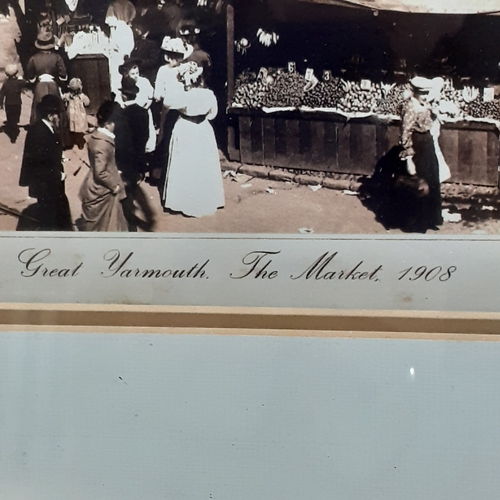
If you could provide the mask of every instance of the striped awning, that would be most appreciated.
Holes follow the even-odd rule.
[[[489,14],[500,13],[500,0],[298,0],[304,2],[334,5],[348,7],[359,7],[383,11],[393,11],[413,13],[454,14]]]

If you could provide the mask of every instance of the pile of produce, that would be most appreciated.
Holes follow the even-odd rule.
[[[306,82],[305,77],[296,72],[291,73],[287,71],[278,71],[265,74],[261,76],[267,83],[269,89],[262,105],[269,107],[299,107],[302,103],[304,97]]]
[[[331,78],[327,81],[317,81],[316,85],[308,84],[304,76],[297,72],[289,72],[285,69],[270,69],[262,68],[258,73],[245,71],[239,76],[236,82],[233,106],[247,109],[305,107],[315,109],[330,109],[344,113],[371,113],[381,115],[400,115],[405,96],[410,88],[409,84],[401,85],[369,82],[363,86],[361,82],[348,81],[338,78]],[[484,100],[483,92],[473,87],[455,88],[451,80],[446,80],[442,93],[442,101],[449,105],[448,109],[456,110],[454,116],[463,118],[468,117],[500,120],[500,99]]]
[[[359,112],[364,113],[371,112],[376,113],[378,103],[380,103],[383,98],[383,90],[379,84],[370,86],[370,90],[362,90],[360,84],[358,83],[347,81],[342,81],[342,85],[344,89],[344,95],[337,104],[337,109],[346,113]]]
[[[294,107],[298,107],[302,105],[302,101],[305,93],[304,89],[307,83],[304,77],[298,73],[291,73],[284,70],[269,70],[262,68],[259,73],[245,71],[237,79],[235,85],[235,92],[232,105],[249,109],[267,107],[277,107],[281,108]]]
[[[405,92],[409,89],[409,85],[386,85],[382,84],[383,92],[383,97],[377,102],[376,111],[378,114],[385,115],[400,115],[402,106],[405,99]]]
[[[487,118],[491,119],[500,120],[500,103],[498,99],[491,101],[486,102],[479,96],[467,105],[466,115],[477,118]]]
[[[345,90],[340,79],[338,78],[334,78],[327,82],[320,82],[313,88],[309,91],[304,93],[302,101],[302,105],[312,108],[337,108],[340,101],[345,95]]]
[[[484,99],[482,93],[475,87],[465,86],[461,89],[454,88],[452,82],[448,80],[445,84],[442,94],[442,100],[454,103],[458,108],[462,116],[484,119],[491,119],[500,120],[500,102],[498,98],[490,101]]]
[[[257,74],[253,72],[243,72],[238,78],[235,83],[235,92],[233,100],[233,105],[249,109],[261,108],[267,95],[269,92],[269,86],[268,82],[261,78],[257,78]]]
[[[479,93],[477,89],[473,89],[469,87],[464,87],[464,89],[458,89],[454,88],[453,84],[450,80],[446,80],[443,89],[441,93],[441,100],[448,102],[454,103],[459,109],[463,114],[467,114],[468,106],[468,102],[472,101]]]

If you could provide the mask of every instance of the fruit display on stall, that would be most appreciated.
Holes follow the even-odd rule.
[[[444,101],[454,103],[462,114],[466,114],[468,107],[468,101],[472,100],[472,95],[473,89],[468,90],[468,88],[460,89],[455,88],[451,80],[445,80],[445,82],[441,94],[441,100]],[[477,90],[476,93],[477,96]]]
[[[263,101],[263,105],[267,107],[299,107],[302,103],[305,91],[304,90],[307,82],[304,76],[296,72],[290,72],[283,70],[278,70],[275,72],[272,71],[267,74],[267,79],[269,87],[268,93]]]
[[[237,107],[243,107],[249,109],[267,107],[300,107],[304,94],[304,90],[306,83],[305,77],[295,72],[291,73],[287,71],[279,69],[278,70],[262,68],[258,73],[246,71],[242,73],[235,82],[235,92],[233,100],[233,105]]]
[[[486,118],[491,119],[500,120],[500,103],[498,99],[491,101],[484,101],[481,96],[477,96],[475,100],[471,101],[468,105],[466,109],[466,115],[477,118]]]
[[[409,84],[402,85],[390,84],[382,84],[382,98],[377,102],[376,113],[382,115],[400,115],[402,106],[405,98],[405,92],[407,92],[409,88]]]
[[[333,78],[329,81],[324,81],[320,82],[313,88],[309,91],[304,93],[302,105],[312,108],[336,108],[338,102],[345,96],[345,91],[339,78]]]
[[[378,101],[382,96],[382,90],[380,85],[370,85],[369,89],[362,89],[359,83],[342,80],[342,84],[345,91],[344,97],[337,103],[337,107],[340,111],[348,113],[351,112],[362,112],[360,113],[374,112]]]
[[[235,83],[235,92],[233,100],[233,105],[249,109],[261,108],[266,97],[269,91],[269,87],[268,82],[259,77],[256,73],[248,71],[244,71],[237,79]]]
[[[233,105],[247,109],[270,108],[296,108],[305,107],[313,109],[328,109],[344,113],[371,113],[379,115],[400,115],[402,107],[410,89],[410,84],[373,83],[367,80],[359,82],[350,81],[339,78],[331,78],[327,81],[320,81],[309,90],[306,90],[307,81],[304,76],[297,72],[289,72],[285,69],[268,69],[262,68],[259,73],[246,71],[241,74],[236,81]],[[500,100],[496,98],[488,101],[484,99],[483,92],[474,87],[466,86],[457,89],[451,80],[446,80],[441,96],[442,109],[452,117],[459,118],[493,119],[500,121]]]

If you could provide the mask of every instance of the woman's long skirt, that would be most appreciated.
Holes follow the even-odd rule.
[[[429,188],[428,194],[418,198],[416,219],[417,227],[423,230],[435,228],[443,223],[442,212],[442,202],[439,177],[439,166],[435,150],[433,138],[429,132],[425,133],[414,132],[413,135],[414,160],[418,177],[426,181]]]
[[[128,224],[124,214],[123,201],[125,194],[113,195],[109,190],[108,192],[101,186],[96,184],[93,178],[92,171],[89,171],[80,189],[80,197],[82,201],[82,211],[83,231],[108,232],[124,232],[128,231]]]
[[[435,229],[442,224],[442,204],[439,177],[439,166],[435,151],[433,138],[430,133],[423,133],[413,132],[414,161],[416,168],[416,178],[409,184],[414,187],[408,187],[405,183],[396,188],[396,200],[395,209],[399,217],[401,227],[404,231],[425,233],[429,229]],[[422,183],[426,185],[428,189],[422,189]]]
[[[195,123],[180,115],[174,127],[170,143],[170,151],[162,200],[164,208],[193,217],[201,217],[215,214],[218,208],[222,208],[225,202],[222,176],[217,145],[213,129],[209,121],[205,120],[201,123]]]

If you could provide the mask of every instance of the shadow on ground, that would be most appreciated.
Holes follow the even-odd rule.
[[[377,162],[374,173],[371,177],[360,179],[361,185],[359,189],[359,198],[364,207],[374,213],[376,221],[383,225],[386,230],[395,229],[405,230],[408,217],[408,207],[403,193],[395,188],[395,181],[397,177],[404,174],[406,170],[405,163],[400,159],[399,155],[402,149],[398,146],[395,146]]]
[[[18,222],[17,224],[16,231],[37,231],[41,229],[40,224],[38,220],[39,208],[37,203],[34,203],[23,210],[18,218]]]
[[[407,233],[406,224],[410,208],[408,203],[409,195],[396,188],[395,181],[399,175],[405,175],[406,167],[404,162],[400,160],[399,155],[401,150],[400,146],[395,146],[377,162],[374,173],[371,177],[360,179],[361,185],[359,191],[361,203],[369,210],[373,212],[377,221],[384,226],[385,230],[399,229]],[[462,222],[469,227],[492,220],[500,220],[500,209],[498,196],[490,195],[475,195],[466,197],[443,197],[443,209],[447,209],[450,214],[460,214]]]

